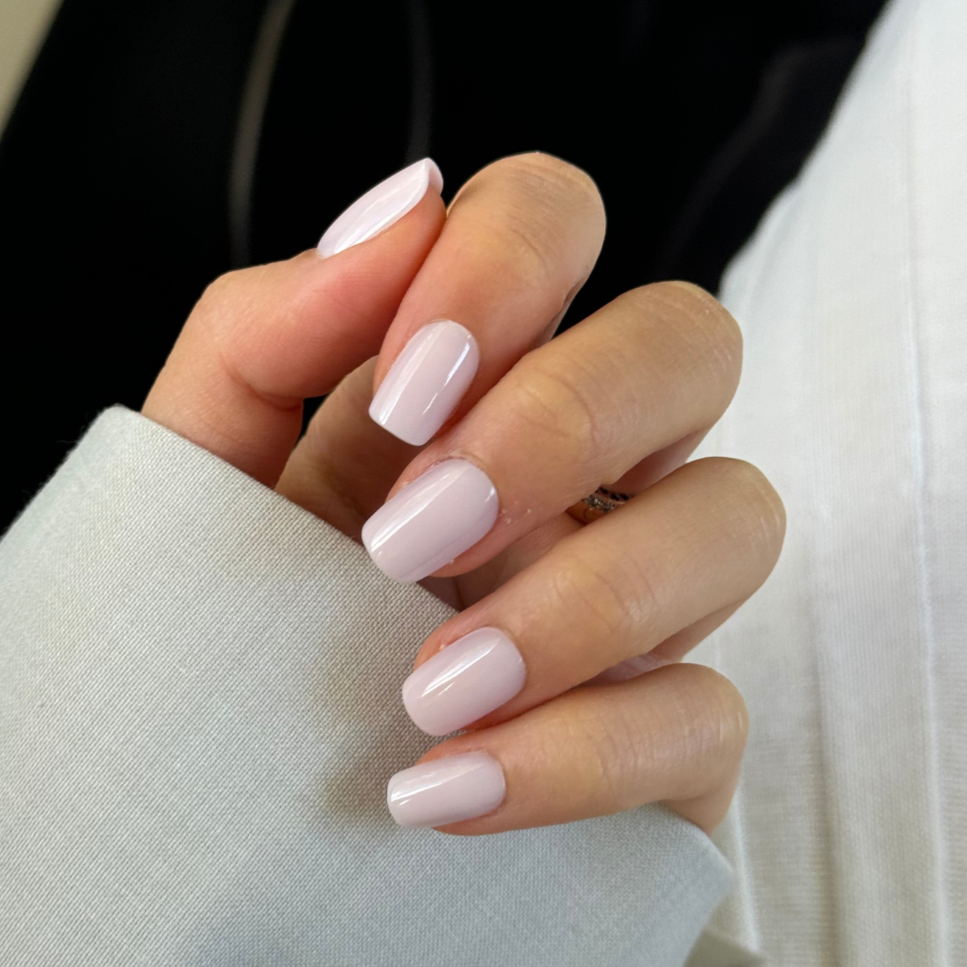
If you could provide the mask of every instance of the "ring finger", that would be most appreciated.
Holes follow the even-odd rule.
[[[403,700],[413,721],[431,735],[443,735],[466,727],[482,728],[513,718],[694,627],[708,633],[764,582],[776,562],[784,535],[784,511],[779,497],[759,469],[740,460],[709,458],[686,464],[613,513],[560,540],[550,551],[488,596],[447,621],[427,639],[417,659],[418,667],[403,686]]]

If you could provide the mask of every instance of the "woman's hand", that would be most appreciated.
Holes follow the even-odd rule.
[[[604,235],[604,209],[594,184],[583,172],[551,156],[532,154],[498,160],[465,183],[445,214],[435,165],[420,162],[374,189],[335,223],[316,250],[279,263],[229,273],[212,284],[195,308],[144,406],[144,414],[206,448],[364,543],[377,564],[395,579],[421,582],[460,610],[423,643],[403,696],[411,718],[433,736],[465,728],[390,780],[389,806],[397,822],[469,835],[566,822],[660,801],[708,831],[724,817],[736,785],[747,725],[742,698],[727,680],[704,666],[680,664],[681,657],[723,622],[764,582],[779,556],[785,525],[783,503],[759,469],[732,458],[686,459],[727,408],[739,380],[742,346],[740,328],[711,296],[687,283],[667,282],[627,292],[555,340],[549,338],[596,261]],[[603,485],[635,497],[600,520],[583,525],[565,510]],[[300,441],[302,400],[331,392]]]

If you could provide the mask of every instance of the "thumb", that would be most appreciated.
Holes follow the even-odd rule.
[[[325,235],[319,248],[285,261],[230,272],[211,283],[195,306],[142,409],[144,415],[211,451],[268,486],[274,486],[300,433],[303,399],[328,393],[346,374],[377,353],[398,306],[442,228],[445,216],[439,172],[428,158],[401,171],[374,188],[346,211]]]

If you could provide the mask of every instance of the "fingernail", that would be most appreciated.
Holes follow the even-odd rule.
[[[430,186],[438,193],[442,190],[443,180],[439,168],[431,159],[425,158],[403,169],[381,182],[348,207],[328,228],[318,243],[317,249],[319,256],[328,257],[375,236],[407,214],[421,200]]]
[[[399,438],[411,444],[422,445],[431,439],[451,414],[471,383],[478,367],[479,351],[473,335],[456,321],[444,320],[424,326],[413,335],[393,364],[371,402],[369,413],[373,420]]]
[[[413,722],[429,735],[442,736],[467,725],[504,704],[522,689],[526,676],[526,668],[520,653],[511,641],[496,628],[482,628],[473,631],[452,643],[420,666],[406,680],[402,689],[403,703]]]
[[[391,578],[405,583],[420,580],[454,559],[481,539],[495,524],[498,512],[498,499],[495,487],[485,473],[473,464],[460,459],[451,459],[435,465],[385,503],[363,526],[362,539],[366,549],[377,566]]]
[[[401,771],[388,780],[387,803],[392,817],[401,827],[436,827],[480,816],[492,811],[503,801],[506,789],[503,771],[495,759],[483,752],[472,752],[442,758]]]

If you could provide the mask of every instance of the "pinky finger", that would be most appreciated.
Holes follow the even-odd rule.
[[[394,819],[403,826],[431,826],[453,834],[475,835],[570,822],[660,802],[709,833],[724,818],[736,786],[747,733],[747,714],[740,694],[728,680],[705,666],[674,664],[618,685],[592,686],[573,690],[506,723],[450,739],[431,749],[417,765],[391,777],[387,801]]]

